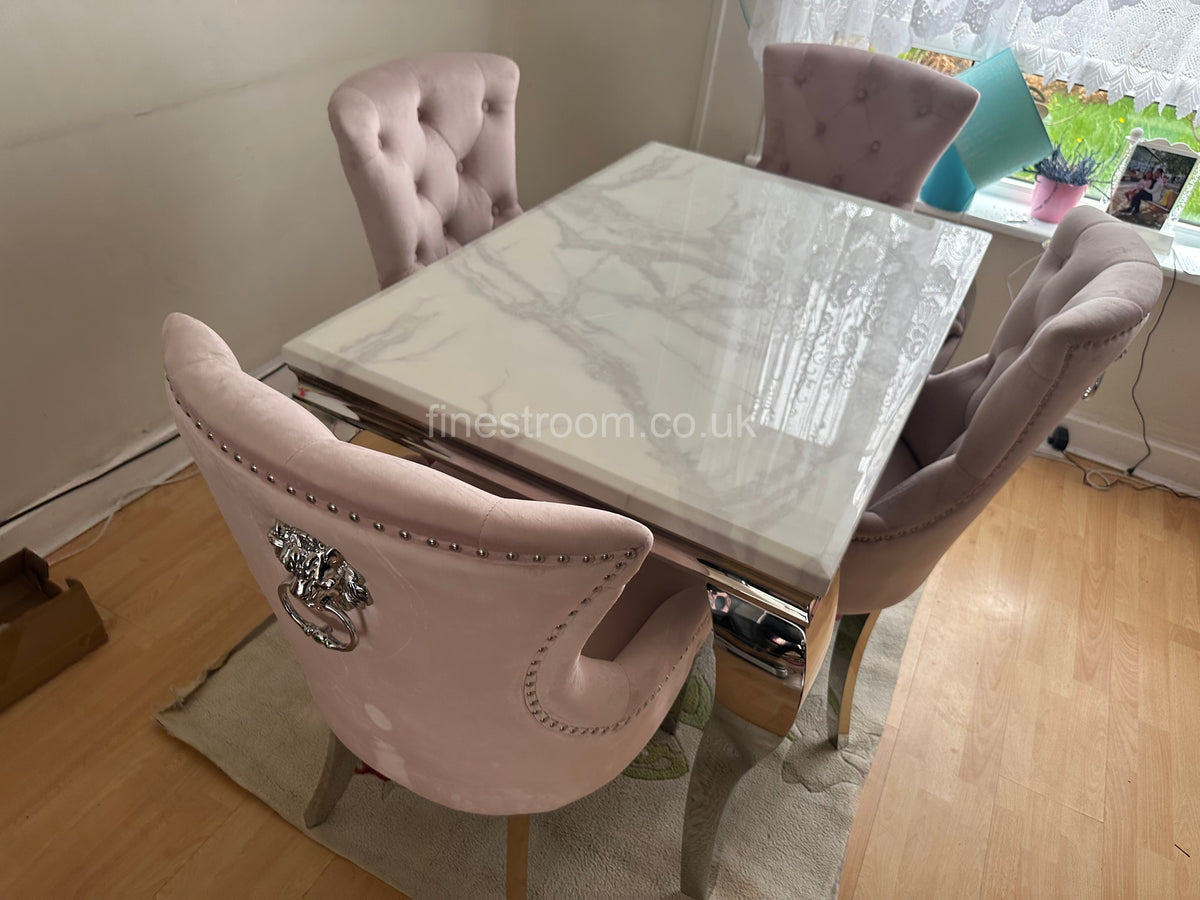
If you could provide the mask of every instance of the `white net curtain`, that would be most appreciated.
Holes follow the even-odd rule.
[[[1088,91],[1107,90],[1111,100],[1130,95],[1139,110],[1151,104],[1173,105],[1180,116],[1200,110],[1200,0],[757,0],[751,14],[750,42],[760,62],[762,47],[773,42],[843,43],[895,55],[915,46],[982,60],[1005,47],[1011,47],[1025,72],[1082,86]]]

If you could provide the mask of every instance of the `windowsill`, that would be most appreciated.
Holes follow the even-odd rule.
[[[922,213],[958,222],[985,230],[1037,243],[1045,242],[1054,232],[1056,225],[1032,219],[1029,212],[1032,187],[1014,179],[1005,179],[978,191],[966,212],[958,213],[945,211],[918,201],[915,208]],[[1178,280],[1200,285],[1200,228],[1182,223],[1175,223],[1172,249],[1162,252],[1156,249],[1156,255],[1167,276],[1178,266]],[[1085,199],[1082,204],[1103,208],[1103,203]]]

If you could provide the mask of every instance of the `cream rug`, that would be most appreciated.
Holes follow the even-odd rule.
[[[743,779],[726,811],[714,897],[747,900],[771,898],[828,898],[836,895],[847,839],[861,786],[879,741],[917,599],[917,594],[881,615],[860,669],[851,746],[838,752],[825,739],[824,668],[787,742]],[[688,682],[684,715],[675,736],[660,732],[627,772],[602,790],[563,809],[532,817],[528,891],[531,898],[678,899],[680,838],[690,762],[711,707],[712,653],[705,647]],[[322,765],[327,732],[309,697],[303,676],[273,619],[242,642],[192,690],[156,717],[172,735],[190,744],[297,827]],[[444,809],[372,774],[356,775],[332,815],[310,836],[415,899],[503,897],[505,820]]]

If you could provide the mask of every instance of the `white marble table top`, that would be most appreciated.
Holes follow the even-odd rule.
[[[547,478],[813,595],[824,593],[990,239],[986,233],[658,144],[649,144],[479,240],[287,343],[283,357],[294,368]]]

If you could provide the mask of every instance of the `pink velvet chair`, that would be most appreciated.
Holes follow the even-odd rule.
[[[924,180],[971,115],[980,96],[972,86],[917,64],[854,48],[816,44],[774,44],[764,48],[763,69],[765,130],[760,169],[902,208],[912,210]],[[955,352],[967,325],[974,297],[974,285],[933,365],[934,373],[943,370]]]
[[[305,817],[315,827],[331,812],[359,760],[429,800],[466,812],[509,816],[509,896],[523,896],[528,814],[556,809],[601,787],[622,772],[652,736],[688,675],[694,655],[712,627],[704,583],[654,560],[643,568],[653,540],[646,527],[614,513],[564,504],[498,498],[431,468],[339,441],[307,411],[244,373],[222,339],[196,319],[172,313],[162,329],[167,390],[176,423],[305,673],[314,701],[332,731],[325,770]]]
[[[515,157],[515,107],[519,76],[517,65],[505,57],[481,53],[444,53],[410,57],[381,64],[351,76],[335,90],[327,110],[347,180],[355,197],[382,288],[386,287],[519,214]]]
[[[776,44],[765,47],[763,61],[765,132],[759,168],[906,209],[912,209],[926,176],[966,122],[978,101],[978,92],[965,83],[917,64],[854,48],[816,44]]]
[[[1009,309],[987,354],[928,379],[842,562],[839,610],[842,614],[830,666],[830,736],[835,744],[847,737],[858,661],[879,611],[908,597],[920,586],[948,548],[1133,339],[1157,301],[1162,279],[1160,264],[1134,229],[1095,208],[1082,206],[1069,212],[1055,231],[1048,248]]]

